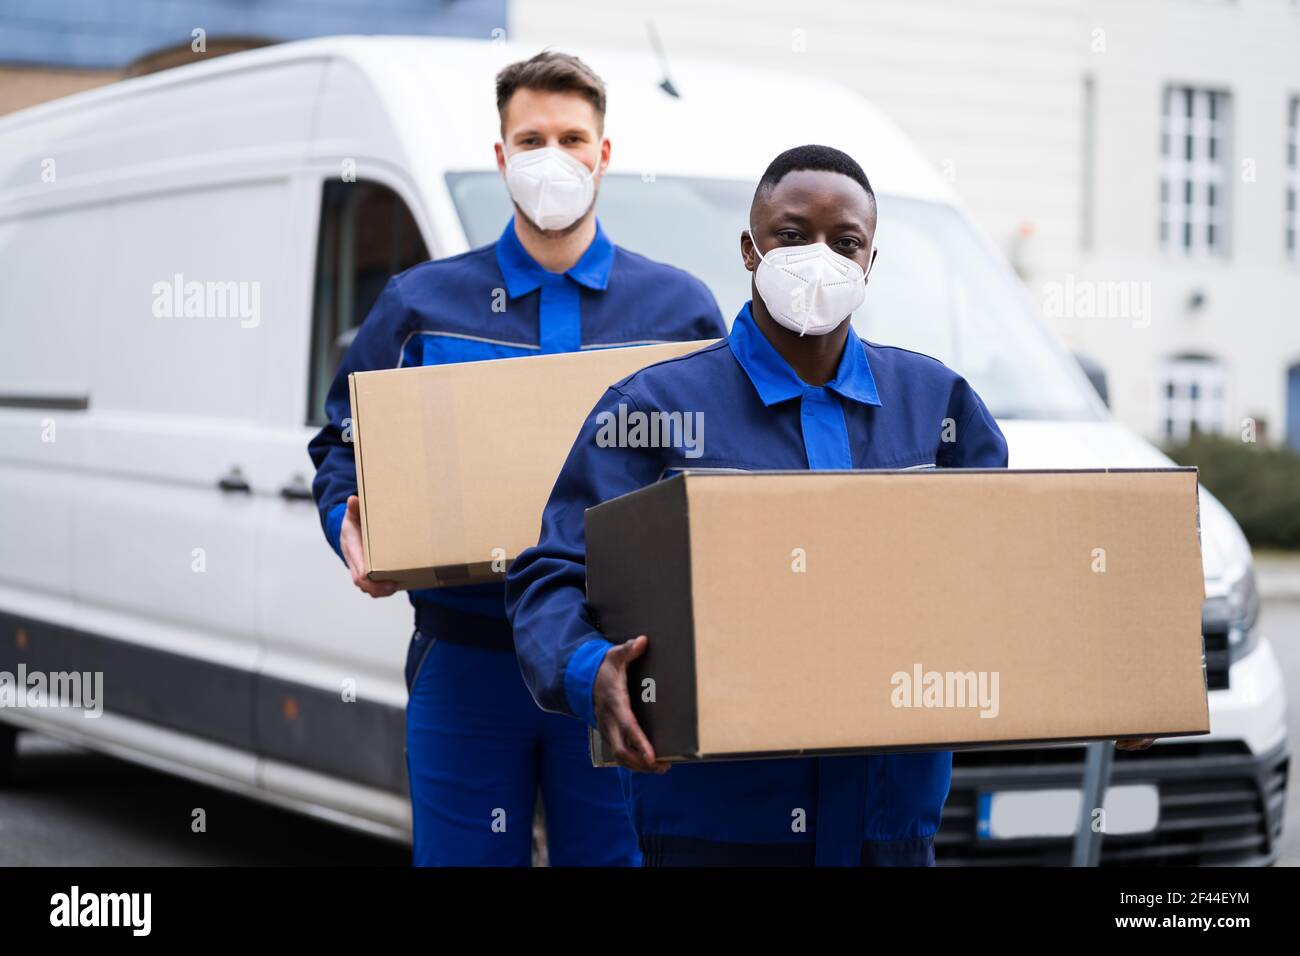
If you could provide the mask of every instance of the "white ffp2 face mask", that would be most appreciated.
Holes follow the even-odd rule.
[[[536,226],[544,230],[558,230],[566,228],[578,220],[590,209],[594,195],[594,177],[592,171],[566,151],[555,146],[515,152],[507,158],[505,173],[507,187],[513,199]]]
[[[795,246],[778,246],[763,256],[751,231],[750,236],[760,263],[755,273],[755,286],[770,314],[780,325],[799,334],[824,335],[833,330],[862,304],[865,296],[866,273],[856,262],[837,253],[824,243]]]

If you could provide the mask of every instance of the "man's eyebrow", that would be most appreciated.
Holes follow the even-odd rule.
[[[794,211],[788,210],[782,210],[777,212],[771,217],[773,221],[790,221],[802,225],[806,225],[809,221],[806,216]]]
[[[525,136],[542,135],[541,131],[535,128],[528,127],[515,131],[510,138],[515,139]],[[559,136],[570,136],[575,135],[590,136],[590,131],[580,126],[570,128],[562,131]]]
[[[773,222],[789,222],[804,226],[808,225],[810,221],[806,215],[792,210],[782,210],[771,217]],[[841,231],[846,230],[866,233],[866,222],[842,220],[837,222],[832,226],[832,230]]]

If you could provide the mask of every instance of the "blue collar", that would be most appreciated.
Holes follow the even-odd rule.
[[[747,301],[737,316],[728,337],[728,344],[733,354],[748,376],[766,407],[798,397],[812,387],[802,380],[757,327],[751,313],[751,303]],[[825,386],[845,398],[867,405],[881,405],[864,346],[850,324],[842,355],[835,375]]]
[[[497,261],[508,293],[511,298],[517,298],[537,290],[547,278],[557,274],[546,270],[532,258],[520,242],[515,232],[515,224],[513,215],[495,245]],[[595,237],[576,264],[563,273],[585,287],[596,290],[604,290],[607,286],[613,259],[614,247],[597,219]]]

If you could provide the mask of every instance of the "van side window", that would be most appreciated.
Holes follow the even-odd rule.
[[[427,260],[429,255],[413,217],[398,194],[376,182],[328,180],[323,185],[314,296],[310,386],[306,422],[316,427],[325,423],[324,402],[335,373],[348,344],[377,299],[389,277]]]

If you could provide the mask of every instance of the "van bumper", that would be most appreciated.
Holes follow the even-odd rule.
[[[1147,783],[1158,787],[1159,818],[1155,829],[1145,833],[1105,836],[1102,843],[1100,865],[1271,865],[1279,855],[1288,781],[1289,749],[1285,726],[1285,695],[1280,667],[1269,643],[1264,639],[1256,650],[1232,666],[1228,689],[1209,692],[1212,733],[1195,737],[1171,738],[1143,751],[1114,751],[1111,785]],[[1067,745],[954,752],[951,788],[934,846],[938,866],[1015,866],[1070,865],[1072,837],[993,839],[979,837],[977,811],[981,794],[1006,790],[1078,788],[1082,781],[1085,746]]]

